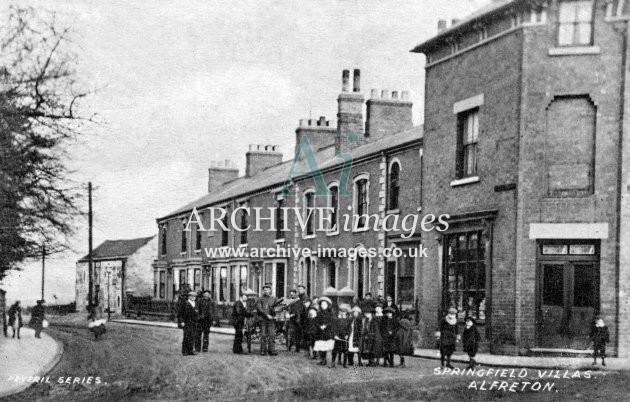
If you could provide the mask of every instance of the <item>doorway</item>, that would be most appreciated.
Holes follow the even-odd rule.
[[[588,349],[590,345],[589,335],[594,319],[600,308],[599,293],[600,280],[599,263],[599,245],[591,243],[548,243],[539,245],[538,282],[538,342],[540,347],[571,349]]]

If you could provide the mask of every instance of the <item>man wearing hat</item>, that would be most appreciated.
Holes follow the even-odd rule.
[[[31,313],[31,320],[29,325],[35,330],[35,338],[41,338],[40,334],[43,328],[43,324],[45,319],[45,310],[44,306],[45,300],[37,300],[37,305],[32,308]]]
[[[260,318],[261,334],[261,356],[267,354],[270,356],[276,356],[275,347],[275,306],[282,302],[283,298],[277,299],[271,295],[271,285],[266,283],[263,287],[263,294],[257,301],[256,306],[256,310]]]
[[[188,294],[188,300],[183,303],[180,312],[180,326],[183,326],[183,330],[182,353],[184,356],[195,355],[194,349],[195,345],[195,340],[197,336],[197,328],[199,320],[199,316],[196,304],[196,292],[190,291]]]
[[[211,298],[211,294],[209,290],[204,290],[201,294],[202,297],[197,301],[199,318],[198,334],[195,339],[195,351],[200,352],[208,352],[209,340],[209,334],[213,317],[213,303]]]

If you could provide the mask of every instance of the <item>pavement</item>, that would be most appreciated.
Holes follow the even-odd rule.
[[[20,331],[21,339],[13,338],[7,338],[0,334],[0,398],[21,392],[31,386],[41,378],[46,376],[59,361],[63,353],[63,345],[43,332],[40,339],[35,338],[33,329],[23,326]],[[10,328],[8,332],[10,337],[12,333]]]
[[[479,353],[475,358],[478,364],[486,366],[517,368],[552,369],[590,369],[593,361],[591,357],[563,357],[541,356],[522,356],[498,355],[483,353]],[[177,324],[170,322],[149,321],[128,319],[116,319],[111,321],[126,324],[165,327],[173,328],[177,329]],[[606,359],[606,370],[615,370],[630,371],[630,358],[616,358],[610,357]],[[435,349],[424,349],[416,348],[414,352],[414,356],[420,358],[436,360],[440,359],[439,351]],[[227,335],[234,335],[234,329],[230,327],[212,327],[210,332]],[[456,352],[452,357],[452,363],[468,363],[469,357],[465,354]],[[597,368],[601,369],[600,361],[598,358],[598,364]]]

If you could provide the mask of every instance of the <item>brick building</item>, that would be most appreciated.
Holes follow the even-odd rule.
[[[495,1],[463,21],[455,21],[447,29],[445,20],[439,22],[438,35],[418,45],[413,51],[426,54],[426,89],[424,134],[423,205],[427,210],[451,214],[449,231],[439,236],[426,236],[424,245],[441,250],[427,258],[422,289],[426,309],[437,312],[435,319],[450,306],[477,317],[496,350],[516,352],[527,349],[588,349],[588,336],[594,315],[600,313],[611,329],[611,347],[621,355],[630,354],[628,301],[630,243],[628,215],[628,123],[627,82],[628,4],[619,1],[557,0],[553,1]]]
[[[627,356],[630,352],[630,302],[630,155],[628,105],[628,16],[630,5],[618,0],[501,0],[492,2],[463,21],[439,22],[438,34],[412,49],[426,56],[424,127],[412,127],[409,102],[404,94],[374,91],[366,103],[360,90],[360,77],[356,71],[352,90],[348,71],[344,72],[336,127],[331,127],[326,119],[301,121],[296,133],[296,145],[306,136],[333,196],[317,195],[318,184],[309,174],[291,176],[291,188],[297,196],[277,196],[292,166],[271,146],[250,146],[244,177],[228,164],[214,164],[209,171],[209,194],[157,220],[161,238],[158,257],[154,264],[160,297],[171,299],[182,284],[213,290],[216,300],[229,304],[243,291],[259,291],[265,281],[273,284],[275,295],[282,296],[299,283],[305,283],[309,293],[344,298],[362,297],[365,292],[394,296],[396,302],[416,312],[426,346],[433,344],[431,335],[445,311],[452,306],[459,310],[461,322],[467,314],[478,319],[486,347],[499,354],[532,351],[584,350],[589,347],[588,335],[594,316],[599,313],[611,328],[611,352]],[[336,211],[401,216],[416,213],[450,216],[448,231],[417,232],[405,239],[400,232],[368,229],[340,230],[342,222],[333,223],[326,233],[301,228],[292,216],[287,231],[212,232],[182,231],[193,207],[295,207],[304,212],[319,205],[334,206]],[[397,246],[409,251],[424,245],[428,257],[304,258],[207,258],[202,249],[272,247],[278,244],[299,247],[348,247],[361,248]],[[343,154],[352,158],[352,171],[344,180]],[[345,183],[352,196],[340,196]],[[304,158],[296,170],[308,171]],[[285,222],[284,217],[275,216],[275,223]],[[212,218],[202,215],[204,226]]]
[[[347,231],[342,228],[342,218],[350,209],[382,218],[386,212],[402,215],[417,213],[421,204],[420,195],[422,128],[412,125],[412,104],[406,91],[372,90],[367,103],[360,89],[360,71],[355,69],[351,89],[350,71],[344,70],[342,77],[342,91],[338,98],[338,124],[334,128],[324,116],[317,120],[301,119],[295,133],[296,151],[305,137],[329,194],[318,193],[318,181],[307,173],[291,176],[290,188],[294,195],[279,195],[294,161],[282,162],[282,155],[272,145],[251,145],[246,155],[246,167],[244,177],[229,162],[213,163],[209,170],[208,194],[157,220],[160,236],[159,255],[154,264],[160,298],[172,300],[184,283],[195,289],[211,289],[217,302],[227,304],[234,302],[242,292],[253,291],[260,294],[263,283],[271,283],[276,296],[284,296],[299,284],[305,284],[309,295],[325,295],[337,300],[350,300],[367,292],[392,295],[402,307],[410,311],[418,306],[420,258],[403,258],[365,257],[352,260],[346,256],[295,256],[233,258],[208,257],[202,250],[227,248],[244,249],[285,247],[308,248],[315,254],[318,247],[365,249],[383,247],[396,243],[405,248],[417,248],[420,237],[416,234],[401,240],[400,232],[369,229],[368,220]],[[261,220],[261,231],[199,231],[195,225],[189,232],[183,231],[194,207],[199,211],[204,227],[208,228],[212,219],[206,207],[221,207],[230,212],[242,207],[257,208],[296,208],[302,218],[313,208],[332,207],[334,211],[325,227],[316,228],[316,219],[309,219],[302,231],[294,214],[265,216],[270,219]],[[304,172],[310,171],[308,158],[303,153],[293,170]],[[240,227],[245,227],[252,217],[241,214],[236,218]],[[363,116],[364,106],[367,110],[367,120]]]
[[[157,253],[157,236],[125,240],[107,240],[94,249],[92,255],[94,267],[94,281],[93,296],[104,309],[110,308],[112,314],[123,314],[125,305],[125,297],[129,294],[136,296],[157,296],[154,290],[155,284],[151,264]],[[77,311],[85,311],[88,300],[89,279],[88,274],[89,257],[86,255],[76,263],[76,294],[75,298]]]

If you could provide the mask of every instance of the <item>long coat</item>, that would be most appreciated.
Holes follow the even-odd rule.
[[[394,318],[383,317],[381,320],[380,325],[381,334],[383,342],[383,352],[388,353],[398,353],[398,348],[396,334],[398,327],[398,321]]]
[[[180,313],[181,321],[184,325],[184,329],[191,329],[195,328],[199,320],[199,314],[196,308],[191,305],[187,300],[186,302],[182,304]]]
[[[411,324],[410,320],[405,319],[400,320],[398,329],[396,334],[398,351],[397,352],[401,355],[405,355],[409,356],[413,355],[414,350],[412,341],[413,333]]]
[[[213,318],[213,312],[214,308],[212,300],[201,297],[197,302],[197,307],[199,315],[199,324],[211,325]]]
[[[339,353],[345,353],[348,349],[348,343],[347,341],[349,337],[351,328],[351,320],[348,318],[336,318],[333,325],[334,331],[334,336],[342,340],[335,339],[335,342],[333,351]]]
[[[34,306],[31,311],[31,318],[30,323],[29,325],[34,328],[42,328],[44,319],[45,319],[45,308],[41,304],[37,304],[39,305]]]
[[[360,350],[362,354],[372,354],[375,356],[380,356],[382,353],[382,340],[380,330],[380,326],[379,322],[375,317],[370,320],[364,317],[362,328],[362,334]]]
[[[349,335],[352,334],[352,343],[351,347],[361,349],[362,331],[362,318],[352,318],[350,325]]]
[[[464,329],[462,337],[463,345],[464,352],[465,352],[470,356],[476,356],[478,349],[478,345],[480,341],[480,335],[475,325],[473,325],[469,328]]]
[[[458,333],[457,323],[453,324],[449,324],[445,318],[441,320],[440,329],[440,343],[441,347],[455,347]]]
[[[8,311],[9,321],[9,326],[16,326],[21,327],[23,326],[22,315],[22,310],[20,306],[15,304],[10,307]]]
[[[316,325],[315,340],[330,340],[334,338],[334,320],[332,311],[329,307],[325,310],[320,310],[315,320]],[[320,328],[325,325],[324,329]]]
[[[240,327],[244,326],[245,318],[250,315],[242,301],[238,300],[233,306],[231,320],[231,324],[236,327]]]
[[[608,327],[605,326],[601,327],[593,327],[590,337],[593,342],[595,349],[604,349],[606,345],[609,341],[609,332]]]

